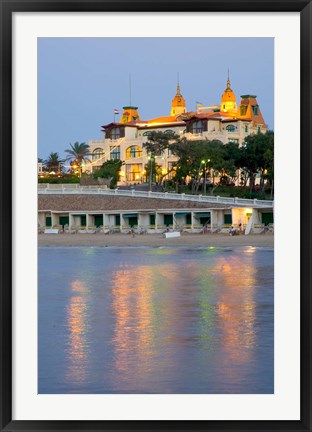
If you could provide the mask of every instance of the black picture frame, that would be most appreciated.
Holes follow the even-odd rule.
[[[188,431],[204,430],[212,431],[312,431],[311,410],[311,298],[310,290],[311,282],[311,168],[312,164],[311,155],[311,102],[312,90],[311,61],[311,45],[312,0],[249,0],[177,1],[173,0],[144,2],[143,0],[126,1],[112,0],[107,1],[103,0],[46,1],[42,0],[0,0],[1,24],[1,114],[0,118],[1,144],[0,148],[1,180],[0,184],[1,192],[1,258],[0,262],[1,286],[0,296],[1,318],[1,373],[0,377],[1,405],[1,431],[67,431],[71,430],[98,431],[165,431],[169,430]],[[301,175],[300,195],[301,203],[300,216],[301,229],[300,233],[301,249],[301,337],[301,419],[297,421],[79,421],[12,421],[12,414],[12,228],[12,179],[13,165],[8,162],[12,160],[12,16],[14,12],[96,12],[98,11],[131,12],[168,12],[172,11],[191,12],[197,11],[224,12],[300,12],[300,27],[301,106],[300,147],[301,157],[300,165]]]

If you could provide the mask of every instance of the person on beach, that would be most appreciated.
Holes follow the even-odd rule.
[[[229,235],[232,236],[236,235],[237,233],[236,229],[232,226],[230,230],[229,231]]]

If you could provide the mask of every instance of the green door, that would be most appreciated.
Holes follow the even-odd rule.
[[[164,225],[172,225],[173,223],[173,215],[164,215]]]
[[[200,224],[203,225],[209,225],[211,221],[211,218],[209,217],[201,217],[200,220]]]
[[[63,229],[65,225],[69,225],[69,217],[67,216],[60,216],[59,220],[59,224],[62,225]]]
[[[82,215],[81,218],[81,223],[80,221],[81,225],[81,226],[85,227],[86,225],[86,215]]]
[[[136,225],[138,225],[138,217],[130,217],[129,220],[129,226],[132,227]]]
[[[224,217],[224,224],[232,224],[232,214],[225,214]]]
[[[94,218],[94,225],[97,227],[99,227],[103,225],[103,215],[95,215]]]
[[[46,225],[47,227],[51,227],[52,225],[52,219],[49,215],[47,218],[46,216]]]
[[[189,212],[186,216],[186,224],[191,225],[192,221],[191,215]]]
[[[268,224],[273,223],[273,213],[262,213],[262,223],[267,226]]]
[[[120,226],[120,215],[115,215],[115,224],[116,226]]]
[[[150,215],[150,225],[155,225],[155,215],[153,214],[154,215]]]

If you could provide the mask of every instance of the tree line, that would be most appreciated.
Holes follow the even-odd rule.
[[[274,131],[269,131],[264,134],[260,133],[248,136],[242,145],[232,142],[225,144],[218,140],[201,140],[191,141],[172,132],[151,131],[143,145],[147,153],[149,160],[145,167],[146,178],[151,184],[153,177],[157,174],[158,182],[162,183],[170,178],[177,187],[188,182],[192,193],[197,193],[201,186],[206,193],[206,187],[211,187],[211,194],[220,185],[236,185],[239,176],[240,185],[249,189],[250,194],[255,188],[256,175],[260,174],[260,183],[257,187],[263,194],[266,183],[270,188],[273,197],[274,179]],[[58,153],[52,152],[45,161],[41,160],[46,171],[62,172],[66,161],[70,163],[70,171],[78,173],[80,177],[82,173],[82,164],[89,161],[89,144],[76,142],[64,151],[69,155],[64,159],[60,159]],[[118,180],[118,175],[123,162],[118,160],[110,160],[103,163],[99,170],[94,173],[94,177],[112,178],[115,186]],[[171,154],[177,156],[177,161],[163,169],[163,165],[157,164],[157,158],[162,157],[169,148]]]
[[[77,172],[80,176],[82,172],[82,164],[89,161],[89,144],[76,142],[74,144],[70,144],[70,148],[65,150],[68,155],[65,159],[60,158],[59,154],[56,152],[51,152],[48,157],[44,160],[39,158],[38,162],[43,164],[43,170],[49,172],[59,173],[63,173],[64,165],[67,161],[70,165],[70,171]]]
[[[237,143],[231,142],[225,144],[218,140],[200,140],[192,141],[173,133],[166,133],[153,131],[143,145],[155,164],[151,167],[145,166],[150,171],[152,167],[157,172],[158,168],[156,162],[157,158],[170,148],[171,153],[179,158],[163,176],[162,180],[170,174],[176,184],[182,184],[188,179],[193,193],[197,192],[200,184],[205,180],[213,188],[222,185],[236,184],[239,174],[240,185],[246,188],[248,185],[250,193],[255,189],[256,175],[260,174],[259,192],[264,192],[265,183],[268,183],[271,189],[271,195],[273,194],[274,180],[274,131],[251,135],[246,138],[242,146]],[[219,180],[218,184],[214,183],[216,178]]]

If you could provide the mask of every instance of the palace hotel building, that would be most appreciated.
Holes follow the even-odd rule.
[[[145,167],[148,162],[148,156],[143,146],[143,142],[146,142],[151,131],[160,131],[164,132],[171,131],[190,140],[219,140],[225,144],[229,142],[236,142],[241,146],[248,135],[259,133],[265,133],[268,129],[263,117],[255,95],[245,94],[241,96],[241,100],[237,103],[236,95],[232,89],[229,77],[225,89],[222,94],[220,104],[206,107],[198,103],[196,111],[188,111],[185,100],[181,92],[179,82],[177,86],[176,93],[172,101],[169,115],[146,120],[142,120],[137,106],[125,106],[118,122],[113,122],[102,126],[103,139],[99,141],[90,140],[88,143],[90,147],[90,161],[84,165],[83,170],[87,172],[93,172],[107,160],[118,159],[123,160],[124,164],[120,173],[120,183],[129,185],[141,183],[146,180]],[[163,154],[157,157],[156,161],[165,175],[169,171],[176,160],[176,156],[172,155],[169,147]]]

